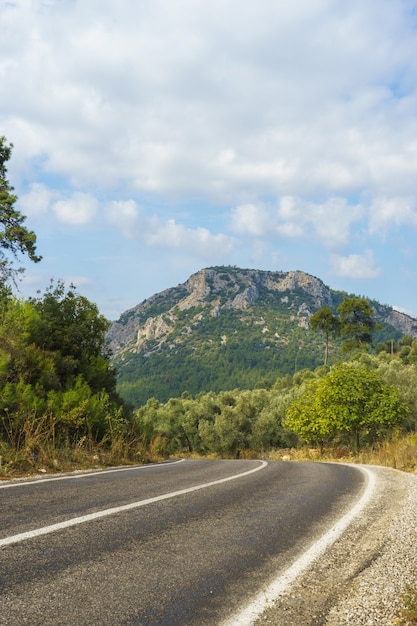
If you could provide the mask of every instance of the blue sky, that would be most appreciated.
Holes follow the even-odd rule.
[[[332,288],[370,297],[417,316],[417,6],[416,0],[294,0],[290,2],[265,0],[96,0],[0,0],[0,133],[15,145],[8,170],[29,228],[36,231],[41,264],[28,264],[20,289],[24,297],[45,289],[51,278],[72,282],[111,320],[155,293],[185,281],[193,272],[215,264],[274,270],[301,270],[317,276]]]

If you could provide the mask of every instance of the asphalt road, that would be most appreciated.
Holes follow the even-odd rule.
[[[0,626],[33,626],[202,625],[219,624],[268,584],[272,577],[283,571],[356,502],[364,488],[364,477],[357,468],[331,464],[279,462],[187,460],[162,464],[60,477],[0,484]]]

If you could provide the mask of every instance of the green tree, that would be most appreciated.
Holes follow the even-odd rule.
[[[319,384],[319,380],[312,378],[303,387],[300,394],[291,402],[286,410],[285,416],[283,422],[284,427],[294,432],[302,441],[316,445],[320,445],[320,448],[332,438],[336,435],[337,429],[335,421],[331,419],[320,410],[317,393]]]
[[[106,333],[110,325],[106,318],[100,314],[96,305],[76,292],[72,284],[67,291],[63,282],[59,281],[56,285],[52,282],[42,297],[29,300],[37,315],[33,322],[30,333],[30,340],[45,351],[53,353],[62,388],[70,387],[78,376],[82,375],[94,392],[104,389],[113,395],[116,387],[116,374],[109,361],[109,353],[106,341]]]
[[[413,339],[410,344],[408,341],[404,343],[399,354],[401,361],[406,365],[417,364],[417,339]]]
[[[400,399],[396,388],[387,384],[376,370],[371,370],[357,363],[344,363],[334,367],[326,377],[311,382],[301,396],[290,405],[286,413],[285,426],[300,436],[302,440],[323,442],[331,439],[340,434],[346,434],[351,437],[355,447],[359,449],[362,435],[370,440],[392,427],[403,422],[408,415],[408,408]]]
[[[340,317],[340,329],[341,335],[344,340],[342,348],[345,352],[357,348],[361,348],[366,344],[372,343],[372,333],[378,326],[374,318],[375,312],[366,298],[346,297],[342,302],[337,309]]]
[[[310,321],[310,325],[314,332],[323,332],[325,335],[325,354],[324,365],[327,365],[329,353],[329,340],[330,336],[336,336],[340,334],[340,321],[337,316],[335,316],[328,305],[324,306],[311,316]]]
[[[378,371],[386,383],[394,386],[398,391],[400,399],[408,406],[409,412],[406,424],[406,430],[415,431],[417,424],[417,396],[415,392],[417,385],[417,367],[414,365],[404,365],[401,359],[391,359],[388,361],[379,361]]]
[[[14,189],[10,184],[7,178],[7,172],[6,163],[10,160],[13,144],[7,144],[5,137],[0,137],[0,284],[8,282],[11,278],[15,282],[17,274],[23,269],[15,269],[9,258],[6,256],[9,252],[16,260],[20,254],[26,255],[34,262],[39,262],[42,258],[36,255],[36,236],[34,232],[28,230],[24,225],[26,218],[14,207],[18,197],[13,193]]]
[[[86,440],[90,446],[99,441],[112,442],[128,429],[128,412],[116,391],[116,375],[110,364],[105,336],[109,323],[99,314],[96,306],[72,290],[67,291],[60,282],[55,288],[52,284],[42,298],[23,301],[17,299],[4,289],[0,296],[0,439],[17,450],[25,450],[31,455],[34,440],[41,441],[43,446],[48,441],[54,445],[71,445]]]

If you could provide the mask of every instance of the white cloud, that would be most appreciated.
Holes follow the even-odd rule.
[[[106,212],[108,222],[119,229],[127,237],[142,241],[151,248],[155,247],[169,249],[180,250],[201,258],[221,257],[230,254],[234,246],[234,238],[221,234],[212,234],[207,228],[188,228],[172,219],[162,220],[158,215],[146,216],[140,210],[134,200],[110,202]]]
[[[352,225],[360,221],[364,214],[364,210],[361,205],[349,203],[347,199],[338,197],[331,197],[324,202],[316,204],[308,203],[307,210],[312,229],[320,240],[325,244],[327,248],[336,248],[347,243],[350,238],[350,232]]]
[[[79,192],[75,192],[71,197],[55,202],[52,207],[53,212],[59,221],[71,225],[83,225],[91,222],[97,213],[98,209],[98,203],[96,198],[90,194]]]
[[[398,196],[389,197],[383,196],[378,196],[373,199],[369,209],[369,229],[371,234],[378,233],[385,234],[391,225],[407,225],[413,227],[417,227],[417,198]]]
[[[323,203],[309,202],[295,196],[284,196],[279,201],[278,206],[266,205],[261,203],[240,205],[231,211],[231,228],[235,233],[263,238],[269,238],[284,237],[294,239],[303,239],[318,240],[328,248],[336,248],[346,243],[349,239],[351,225],[363,218],[363,208],[359,205],[351,205],[345,198],[331,197]]]
[[[276,225],[276,229],[279,234],[292,238],[299,238],[304,236],[304,227],[309,218],[306,211],[303,211],[302,202],[301,203],[295,198],[291,196],[286,196],[280,199],[277,213],[278,219],[278,224]]]
[[[92,221],[98,212],[98,201],[93,195],[81,192],[75,192],[65,198],[59,191],[49,189],[46,185],[39,183],[33,183],[28,192],[18,197],[18,208],[25,215],[30,218],[41,218],[53,214],[59,222],[74,226],[86,224]]]
[[[151,246],[157,246],[182,250],[200,258],[223,258],[228,255],[232,251],[234,244],[234,239],[223,234],[211,234],[209,230],[205,228],[187,228],[171,219],[163,224],[157,217],[149,222],[149,226],[145,238],[147,244]]]
[[[402,188],[416,194],[415,169],[417,162],[415,105],[416,101],[416,33],[405,2],[397,0],[381,5],[368,0],[353,0],[344,6],[335,0],[298,0],[289,6],[264,0],[256,3],[218,0],[208,3],[180,0],[168,5],[160,0],[134,5],[126,0],[116,4],[87,0],[81,3],[46,4],[19,2],[3,9],[6,26],[2,33],[0,74],[9,87],[2,96],[1,118],[4,126],[14,130],[19,151],[46,157],[45,168],[69,177],[77,184],[116,184],[127,180],[130,186],[151,191],[260,194],[337,196],[360,190],[365,185],[377,191],[381,186],[391,193]],[[23,126],[32,139],[25,148]]]
[[[374,256],[371,250],[367,250],[364,254],[352,254],[345,256],[337,255],[335,254],[331,256],[332,273],[337,276],[358,279],[370,279],[375,278],[380,275],[380,270],[375,267],[375,261]]]
[[[129,200],[127,201],[113,201],[106,207],[106,217],[108,222],[119,229],[127,238],[133,238],[136,236],[140,223],[140,213],[137,204],[134,200]]]
[[[25,215],[29,217],[38,217],[47,214],[50,209],[52,201],[56,198],[56,194],[43,184],[39,183],[33,183],[30,188],[29,192],[20,196],[18,200],[18,207],[23,213]]]
[[[244,204],[246,205],[241,205],[232,210],[231,215],[231,227],[232,231],[238,234],[249,235],[257,237],[262,237],[268,234],[269,230],[271,227],[271,216],[266,207],[253,204]]]

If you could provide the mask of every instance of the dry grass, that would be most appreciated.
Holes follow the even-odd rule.
[[[404,471],[415,473],[417,472],[417,434],[400,437],[395,437],[391,440],[384,441],[379,446],[372,450],[366,450],[360,453],[357,458],[357,462],[371,464],[375,464],[390,467]]]
[[[365,448],[356,455],[347,448],[342,446],[320,449],[307,447],[275,450],[264,457],[271,460],[320,461],[345,462],[385,466],[404,471],[413,473],[417,473],[417,433],[403,436],[394,436],[391,440],[386,440],[370,448]]]
[[[401,597],[402,602],[403,606],[397,618],[394,623],[400,626],[417,626],[417,589],[410,586],[408,586],[405,593]]]
[[[49,472],[66,471],[75,469],[105,467],[116,465],[136,463],[144,463],[166,459],[166,442],[155,439],[150,445],[138,438],[125,439],[121,436],[109,437],[99,443],[93,441],[84,436],[73,446],[57,447],[53,434],[53,425],[45,420],[30,425],[24,435],[25,445],[17,448],[7,445],[0,441],[0,479],[30,474],[45,470]],[[261,455],[251,450],[242,450],[238,457],[242,459],[255,459],[261,457],[267,460],[346,462],[385,466],[408,472],[417,473],[417,433],[404,436],[397,435],[370,448],[365,448],[356,455],[346,447],[340,445],[322,449],[310,447],[279,449]],[[188,452],[187,458],[199,456]],[[205,458],[220,458],[217,454]]]
[[[120,437],[108,438],[98,443],[91,440],[87,437],[83,437],[74,445],[56,445],[53,439],[41,431],[35,436],[27,438],[24,446],[18,449],[13,448],[0,441],[0,480],[31,475],[41,473],[52,473],[84,469],[101,468],[119,465],[146,463],[152,460],[161,460],[158,455],[152,456],[150,452],[140,439],[127,441]]]

